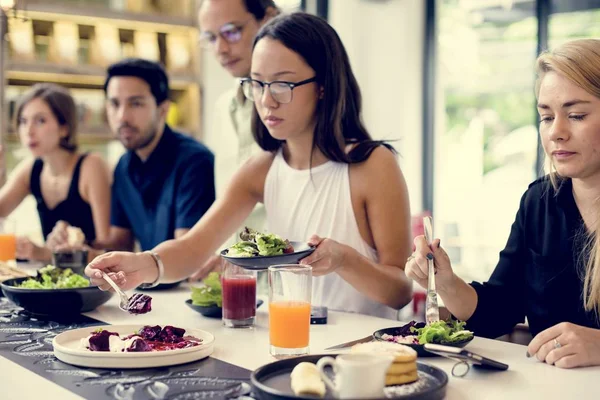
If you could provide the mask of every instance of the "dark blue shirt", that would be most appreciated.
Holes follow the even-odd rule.
[[[467,322],[466,328],[474,331],[476,335],[494,338],[510,332],[517,323],[522,323],[527,318],[531,333],[534,335],[561,322],[570,322],[577,325],[600,329],[600,324],[593,313],[584,309],[582,297],[586,255],[584,248],[588,235],[582,218],[573,196],[571,179],[563,180],[557,192],[552,188],[547,178],[541,178],[529,186],[523,197],[506,246],[500,254],[500,260],[489,280],[482,284],[475,282],[471,284],[478,293],[478,302],[475,312]]]
[[[165,124],[165,130],[155,149],[144,163],[133,150],[123,155],[115,168],[111,208],[111,225],[131,230],[134,236],[140,243],[142,250],[148,250],[165,241],[174,238],[175,229],[192,227],[210,207],[215,199],[214,170],[214,156],[206,147],[192,138],[173,131]]]

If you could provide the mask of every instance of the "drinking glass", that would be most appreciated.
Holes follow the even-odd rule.
[[[269,318],[270,354],[277,358],[283,358],[309,354],[309,335],[311,303],[312,267],[307,265],[275,265],[268,268],[269,293]]]
[[[247,328],[254,325],[256,312],[256,271],[247,270],[229,263],[225,263],[221,279],[222,287],[222,319],[225,326],[233,328]]]
[[[16,225],[14,221],[2,218],[0,220],[0,261],[4,262],[8,261],[15,260],[16,256]]]

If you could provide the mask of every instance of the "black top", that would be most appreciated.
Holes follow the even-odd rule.
[[[31,192],[36,199],[38,211],[40,218],[43,234],[46,239],[58,221],[63,220],[67,222],[72,226],[80,228],[85,235],[86,242],[90,243],[95,239],[96,235],[91,206],[81,196],[79,192],[79,180],[81,165],[87,154],[83,154],[78,160],[75,167],[66,199],[62,201],[52,209],[48,208],[42,196],[40,178],[44,163],[42,159],[38,159],[34,162],[31,175],[30,186]]]
[[[533,336],[542,331],[561,322],[568,322],[587,327],[600,328],[593,312],[585,312],[582,297],[586,258],[583,249],[587,239],[585,225],[574,200],[571,179],[563,180],[556,192],[547,178],[541,178],[531,184],[523,196],[506,247],[500,253],[500,260],[488,282],[481,284],[475,282],[471,283],[478,295],[478,302],[475,312],[467,322],[467,329],[473,330],[476,335],[494,338],[510,332],[517,323],[523,323],[526,316]]]
[[[214,156],[206,147],[190,137],[173,131],[167,125],[155,149],[144,163],[133,150],[123,155],[115,169],[112,191],[111,216],[111,225],[131,230],[141,246],[142,250],[148,250],[165,241],[174,238],[174,230],[180,228],[191,228],[211,206],[215,199],[214,168]]]

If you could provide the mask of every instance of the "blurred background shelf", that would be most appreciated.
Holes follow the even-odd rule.
[[[26,5],[26,11],[30,19],[44,19],[70,21],[81,24],[88,24],[91,18],[98,22],[109,22],[117,26],[129,29],[137,29],[141,28],[159,31],[184,31],[196,28],[194,8],[195,2],[191,0],[172,0],[159,2],[141,1],[99,1],[95,0],[65,1],[29,0]],[[163,5],[156,9],[156,3]]]

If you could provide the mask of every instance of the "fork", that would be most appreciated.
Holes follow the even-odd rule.
[[[119,287],[104,271],[100,271],[104,280],[111,286],[120,297],[120,301],[119,308],[125,312],[129,312],[129,308],[128,307],[130,299],[129,298],[126,293],[123,292]]]
[[[434,260],[428,258],[428,284],[426,302],[426,321],[428,326],[435,322],[439,322],[439,312],[435,278]],[[433,238],[432,218],[426,215],[423,219],[425,237],[428,245],[431,246]]]

